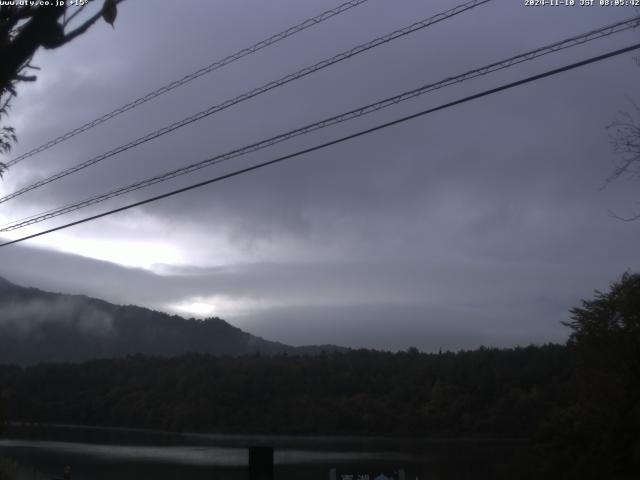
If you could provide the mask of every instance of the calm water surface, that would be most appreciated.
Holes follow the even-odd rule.
[[[21,477],[25,480],[39,480],[59,477],[64,464],[73,465],[73,480],[94,479],[155,479],[159,480],[192,479],[238,480],[247,478],[248,445],[263,445],[275,447],[276,480],[311,479],[328,480],[331,467],[346,472],[389,472],[404,468],[407,480],[472,480],[510,478],[508,471],[525,452],[524,443],[506,441],[410,439],[337,437],[288,437],[170,434],[158,432],[74,427],[14,427],[7,428],[0,440],[0,455],[19,463]]]

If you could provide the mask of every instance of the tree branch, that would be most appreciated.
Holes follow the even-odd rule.
[[[33,7],[26,5],[28,6],[17,7],[13,7],[13,11],[7,15],[3,28],[9,31],[13,28],[22,20],[29,18],[35,14]]]
[[[86,32],[95,22],[101,18],[104,7],[103,3],[103,8],[99,9],[101,10],[95,14],[78,27],[70,32],[64,35],[59,44],[51,47],[45,47],[48,48],[56,48],[67,43],[75,38],[80,35]],[[115,0],[116,5],[124,1],[125,0]]]
[[[640,213],[635,214],[627,217],[623,217],[608,209],[608,213],[610,217],[626,222],[632,222],[637,220],[640,219]]]
[[[22,75],[18,74],[15,79],[19,81],[32,82],[37,80],[37,77],[34,75]]]
[[[63,22],[63,27],[66,27],[73,19],[75,17],[80,13],[81,13],[84,8],[89,4],[87,3],[86,3],[81,6],[71,15]]]
[[[9,46],[3,49],[3,60],[0,64],[0,85],[8,89],[11,82],[40,46],[45,46],[54,43],[61,32],[61,27],[57,22],[64,12],[64,8],[48,6],[37,10],[21,29],[19,33],[12,40]]]

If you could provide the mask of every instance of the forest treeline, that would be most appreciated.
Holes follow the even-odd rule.
[[[611,426],[623,421],[622,405],[610,404],[608,413],[593,415],[593,406],[583,396],[582,378],[576,373],[579,356],[572,346],[548,345],[509,349],[481,349],[456,353],[426,354],[413,349],[396,353],[361,350],[304,357],[291,355],[228,357],[194,354],[170,358],[137,355],[119,359],[91,361],[79,364],[44,364],[33,366],[0,366],[1,398],[6,419],[17,422],[74,424],[202,432],[284,434],[338,434],[470,438],[520,438],[530,443],[531,457],[524,468],[548,478],[598,478],[595,472],[608,472],[604,478],[627,478],[625,463],[611,467],[612,452],[625,455],[615,443],[620,441],[619,434],[609,438]],[[611,474],[611,469],[622,471],[622,477]],[[533,478],[519,470],[519,478]]]
[[[390,353],[362,350],[313,356],[274,356],[222,357],[194,354],[171,358],[139,356],[74,364],[45,364],[27,367],[0,366],[0,382],[6,417],[14,421],[136,427],[182,431],[234,433],[307,434],[378,434],[434,436],[526,436],[560,401],[570,397],[571,357],[566,347],[550,345],[506,350],[483,349],[456,353],[426,354],[413,351]]]

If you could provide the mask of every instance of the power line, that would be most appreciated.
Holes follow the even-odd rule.
[[[8,162],[7,168],[24,160],[105,122],[119,115],[137,107],[151,100],[200,77],[219,69],[244,57],[257,52],[267,47],[336,16],[346,11],[365,3],[370,0],[351,0],[315,16],[244,49],[186,75],[179,79],[171,82],[104,115],[65,133],[27,152]]]
[[[245,168],[201,182],[105,212],[63,225],[14,240],[0,244],[0,248],[6,246],[24,241],[100,218],[166,198],[198,188],[246,173],[293,158],[316,151],[384,129],[398,124],[477,99],[561,73],[632,51],[640,48],[640,42],[636,44],[555,69],[519,80],[454,101],[388,122],[353,134],[268,161]]]
[[[185,118],[170,125],[154,131],[109,151],[22,188],[1,198],[0,203],[3,203],[23,194],[81,170],[137,146],[157,138],[242,102],[320,70],[387,43],[435,24],[489,2],[493,0],[473,0],[415,23],[411,25],[350,49],[341,53],[257,88]]]
[[[507,68],[555,52],[636,27],[640,24],[640,15],[573,37],[502,60],[435,83],[428,84],[400,94],[305,126],[205,160],[161,174],[109,192],[22,219],[12,222],[7,226],[0,227],[0,232],[12,231],[96,204],[112,198],[160,183],[224,161],[263,149],[286,140],[366,115],[390,106],[445,87]]]

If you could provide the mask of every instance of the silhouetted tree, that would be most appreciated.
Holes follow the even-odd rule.
[[[640,471],[640,274],[626,273],[605,292],[596,291],[593,300],[583,300],[582,306],[571,310],[571,320],[565,324],[572,329],[568,345],[577,355],[577,366],[573,386],[576,390],[574,399],[571,404],[557,411],[543,427],[548,456],[552,461],[552,471],[562,471],[566,474],[560,478],[601,478],[618,479],[635,478],[634,473]]]
[[[614,171],[607,181],[612,181],[624,176],[628,176],[640,180],[640,106],[630,99],[631,107],[629,110],[620,112],[619,117],[612,123],[608,126],[611,141],[616,158]],[[636,212],[628,216],[621,216],[612,212],[612,216],[625,221],[631,221],[640,219],[640,212]]]
[[[68,43],[84,33],[101,18],[112,25],[117,15],[117,5],[124,0],[103,0],[99,10],[89,17],[85,16],[86,8],[98,2],[79,0],[77,5],[66,5],[70,2],[55,6],[53,1],[48,5],[31,5],[31,1],[23,5],[18,2],[13,5],[0,5],[0,120],[7,115],[11,100],[16,94],[16,85],[20,82],[31,82],[37,80],[32,71],[38,69],[30,63],[38,48],[55,49]],[[0,153],[7,153],[16,139],[15,131],[12,127],[2,126],[0,130]],[[0,162],[0,176],[6,166]]]
[[[627,386],[636,390],[640,387],[640,273],[625,273],[618,282],[611,284],[609,292],[596,291],[593,300],[583,300],[582,307],[571,309],[571,321],[566,323],[572,330],[569,342],[583,352],[590,366],[616,372],[619,377],[624,379]]]
[[[607,126],[610,136],[610,140],[616,157],[614,170],[607,180],[607,183],[624,176],[634,177],[640,180],[640,107],[637,102],[629,98],[630,107],[626,110],[620,111],[617,119]],[[622,216],[610,211],[610,214],[615,218],[626,221],[632,221],[640,219],[640,211],[637,211],[627,216]],[[633,57],[638,67],[640,67],[640,55]],[[640,15],[640,7],[635,7],[636,14]]]

